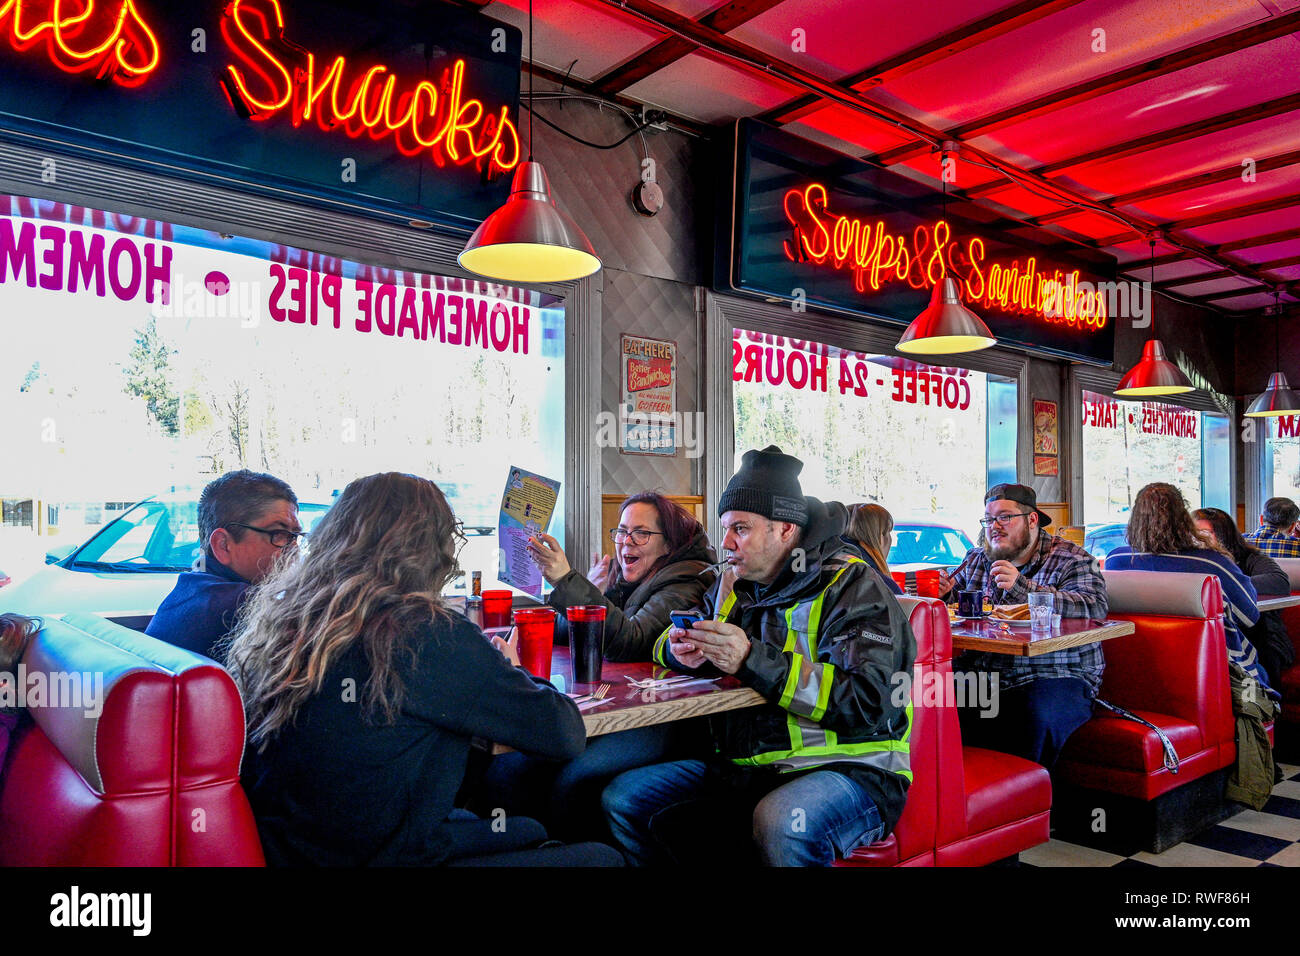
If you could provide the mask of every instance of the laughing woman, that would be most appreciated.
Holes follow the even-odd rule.
[[[534,680],[518,667],[513,645],[491,644],[464,617],[446,610],[439,594],[457,569],[455,554],[462,539],[444,496],[431,480],[390,472],[352,481],[315,529],[310,550],[302,561],[282,562],[246,608],[225,659],[244,697],[250,740],[244,778],[269,863],[296,865],[592,865],[619,862],[613,850],[601,846],[537,848],[547,835],[534,820],[513,819],[505,832],[452,806],[464,779],[472,738],[479,737],[553,759],[573,758],[583,750],[585,733],[576,705],[545,682]]]
[[[556,538],[542,534],[530,540],[529,552],[554,589],[548,601],[561,614],[570,606],[599,604],[605,606],[605,658],[617,662],[649,661],[654,642],[670,623],[669,611],[695,609],[712,581],[716,557],[698,520],[662,494],[646,492],[630,496],[621,505],[619,526],[610,532],[617,558],[598,558],[585,578],[572,569]],[[508,811],[541,818],[555,835],[563,839],[603,838],[605,824],[599,801],[601,789],[619,772],[667,759],[692,756],[705,737],[695,721],[680,721],[594,737],[581,757],[563,764],[509,753],[495,758],[484,780],[483,808],[505,807]]]

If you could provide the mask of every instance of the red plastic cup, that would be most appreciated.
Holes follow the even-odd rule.
[[[548,607],[518,609],[514,613],[514,621],[517,631],[520,663],[530,674],[548,680],[551,675],[551,665],[556,611]]]
[[[891,572],[891,577],[897,584],[901,591],[905,594],[907,589],[906,572]]]
[[[565,614],[569,622],[570,652],[574,683],[592,683],[600,680],[603,660],[604,626],[607,608],[603,605],[580,605],[567,608]]]
[[[483,604],[483,629],[498,627],[509,627],[511,623],[512,597],[512,591],[505,589],[487,590],[482,592]]]
[[[923,569],[916,572],[917,588],[918,596],[938,598],[940,585],[939,569]]]

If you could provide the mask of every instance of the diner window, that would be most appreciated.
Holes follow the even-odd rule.
[[[286,479],[303,503],[321,512],[353,478],[380,471],[403,471],[431,478],[441,486],[469,538],[459,560],[464,570],[482,570],[485,587],[497,584],[497,516],[511,466],[565,480],[565,348],[563,300],[535,291],[470,280],[379,268],[284,246],[63,205],[4,196],[0,200],[0,383],[9,383],[0,434],[6,457],[5,492],[76,510],[63,539],[77,545],[148,497],[166,495],[195,501],[204,484],[224,472],[245,467]],[[111,561],[130,560],[140,554],[147,527],[126,521]],[[5,501],[4,523],[31,527],[31,501]],[[0,568],[8,554],[44,550],[0,536]],[[563,493],[548,531],[564,540]]]
[[[1089,525],[1126,522],[1135,496],[1142,487],[1153,482],[1167,482],[1179,488],[1190,508],[1218,507],[1231,513],[1230,474],[1230,428],[1226,416],[1158,402],[1123,402],[1111,396],[1083,390],[1082,398],[1083,521]]]
[[[805,462],[799,480],[806,495],[847,503],[877,502],[890,511],[897,525],[921,522],[959,530],[976,541],[985,488],[1000,481],[1015,480],[1017,381],[959,367],[928,366],[904,358],[843,350],[826,344],[738,330],[733,333],[733,380],[736,466],[746,450],[774,444]],[[952,548],[964,547],[954,535]]]
[[[1300,501],[1300,415],[1290,415],[1262,420],[1260,430],[1265,432],[1264,454],[1262,458],[1264,500],[1273,497],[1285,497]]]

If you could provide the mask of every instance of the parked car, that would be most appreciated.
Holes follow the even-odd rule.
[[[11,577],[6,574],[3,570],[0,570],[0,587],[3,587],[11,583]]]
[[[893,532],[894,543],[887,557],[890,567],[907,566],[909,570],[918,567],[954,567],[960,564],[974,544],[961,530],[945,525],[922,522],[911,522],[896,525]]]
[[[1103,559],[1117,548],[1127,544],[1126,533],[1127,525],[1123,523],[1109,523],[1092,526],[1087,529],[1085,535],[1084,548],[1096,558]]]
[[[0,609],[31,615],[53,615],[71,612],[91,612],[136,626],[149,619],[176,583],[177,575],[190,569],[198,554],[197,495],[171,494],[147,498],[131,507],[79,545],[63,545],[46,554],[47,567],[4,592]],[[324,503],[300,502],[298,511],[303,530],[309,531],[330,506]]]

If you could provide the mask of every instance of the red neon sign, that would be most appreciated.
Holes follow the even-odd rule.
[[[1080,282],[1080,270],[1040,272],[1036,258],[987,263],[984,241],[979,236],[956,242],[946,219],[915,227],[910,237],[890,231],[882,219],[867,220],[829,211],[827,186],[814,183],[787,191],[782,201],[785,214],[795,233],[782,244],[788,260],[852,271],[857,292],[878,291],[884,284],[906,282],[914,289],[931,288],[949,274],[963,283],[967,302],[1002,311],[1034,316],[1046,322],[1090,329],[1103,329],[1108,321],[1106,295]]]
[[[319,65],[315,55],[284,38],[284,19],[278,0],[231,0],[224,12],[221,25],[223,36],[240,63],[229,65],[221,83],[234,106],[254,120],[266,120],[287,111],[295,127],[312,121],[325,131],[341,129],[353,139],[367,134],[376,141],[391,134],[398,149],[409,157],[427,152],[437,165],[474,163],[505,173],[520,161],[520,139],[506,107],[489,114],[481,100],[464,97],[465,61],[458,59],[437,84],[429,80],[405,81],[385,65],[373,65],[363,71],[350,65],[344,56],[336,56],[328,66]]]
[[[122,86],[137,86],[156,70],[161,55],[157,38],[131,0],[123,0],[116,12],[102,15],[105,7],[94,0],[3,0],[0,4],[0,31],[16,51],[25,52],[44,41],[50,61],[69,74],[95,70],[97,78],[111,78]]]

